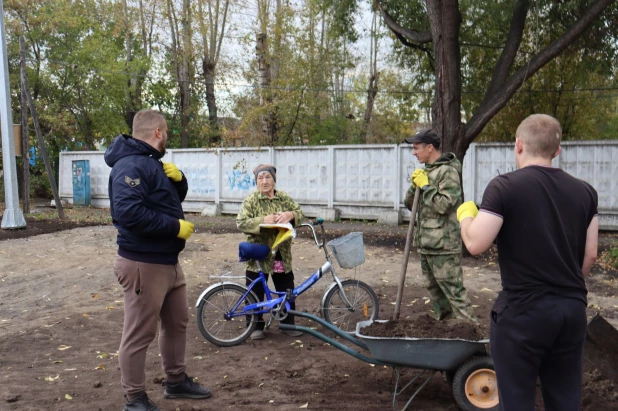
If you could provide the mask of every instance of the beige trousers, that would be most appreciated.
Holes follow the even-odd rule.
[[[162,361],[162,367],[169,382],[179,382],[184,379],[185,367],[186,332],[189,316],[185,277],[180,265],[151,264],[129,260],[117,255],[114,262],[114,272],[124,292],[124,321],[123,332],[119,350],[119,362],[121,373],[121,384],[130,401],[146,391],[145,362],[148,345],[153,341],[159,328],[158,342]]]

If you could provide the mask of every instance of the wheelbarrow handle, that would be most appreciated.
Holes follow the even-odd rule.
[[[279,328],[283,330],[296,331],[300,331],[310,335],[337,348],[354,357],[370,364],[378,365],[393,366],[390,364],[384,363],[373,358],[364,355],[330,338],[319,332],[308,327],[303,326],[299,326],[288,324],[280,323]]]
[[[354,337],[348,333],[338,328],[332,324],[326,321],[319,317],[304,312],[300,312],[293,310],[288,310],[288,314],[299,317],[302,317],[318,323],[336,334],[342,338],[343,338],[365,350],[369,350],[365,343]],[[291,326],[287,324],[280,323],[280,328],[288,330],[294,330],[294,328],[287,328]]]

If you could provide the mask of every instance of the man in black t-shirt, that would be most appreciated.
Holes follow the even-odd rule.
[[[494,178],[486,188],[479,212],[472,200],[463,204],[457,209],[464,243],[473,256],[486,251],[496,239],[503,291],[499,294],[491,313],[491,353],[494,361],[502,410],[535,410],[536,377],[540,377],[545,409],[562,411],[578,410],[581,399],[583,350],[587,324],[586,319],[587,292],[584,279],[596,259],[598,238],[597,193],[590,185],[551,165],[551,160],[560,153],[561,127],[557,120],[547,115],[531,115],[521,123],[516,131],[515,158],[518,170]]]

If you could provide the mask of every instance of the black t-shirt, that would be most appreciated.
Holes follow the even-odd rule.
[[[496,302],[494,310],[499,311],[507,305],[523,310],[540,296],[549,293],[566,297],[581,299],[585,304],[587,292],[582,270],[588,226],[597,212],[598,199],[596,190],[587,183],[573,177],[559,168],[540,166],[528,166],[513,172],[501,175],[493,179],[485,189],[480,212],[488,212],[503,218],[503,224],[497,238],[497,244],[503,291]]]

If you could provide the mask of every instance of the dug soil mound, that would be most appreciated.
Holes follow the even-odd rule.
[[[374,322],[369,326],[362,328],[362,334],[368,336],[392,338],[429,338],[452,339],[459,339],[475,341],[485,339],[489,337],[489,330],[485,327],[466,320],[457,319],[453,319],[438,321],[428,315],[420,315],[411,318],[381,322]]]

